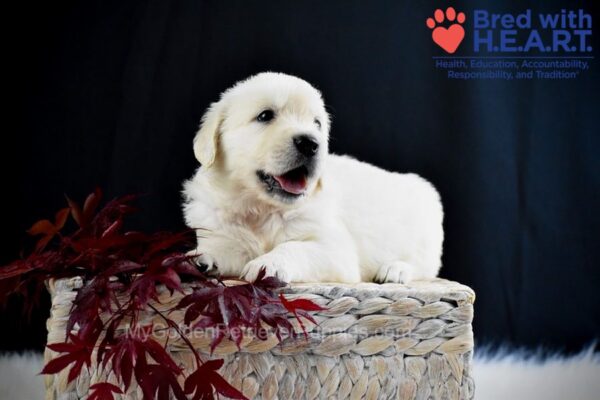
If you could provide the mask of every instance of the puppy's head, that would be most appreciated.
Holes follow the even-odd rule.
[[[204,116],[201,127],[194,140],[194,151],[203,168],[216,170],[233,187],[252,192],[259,199],[273,204],[294,204],[314,191],[320,176],[322,162],[328,152],[329,118],[319,91],[305,81],[293,76],[277,73],[261,73],[238,83],[223,93],[219,101],[212,104]]]

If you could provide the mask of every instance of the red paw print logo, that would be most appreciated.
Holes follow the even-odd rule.
[[[462,25],[465,21],[466,18],[464,12],[459,12],[457,16],[455,9],[451,7],[447,7],[445,14],[441,9],[436,9],[434,13],[434,18],[429,17],[426,21],[426,25],[432,30],[432,38],[434,42],[448,53],[453,54],[456,50],[464,38],[465,32]],[[451,23],[448,28],[440,26],[444,21],[448,21]]]

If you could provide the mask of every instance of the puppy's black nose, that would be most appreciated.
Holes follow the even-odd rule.
[[[298,135],[293,138],[294,145],[300,153],[307,157],[311,157],[315,155],[318,150],[319,144],[315,138],[311,136],[307,135]]]

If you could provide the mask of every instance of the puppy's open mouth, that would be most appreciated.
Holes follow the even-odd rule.
[[[307,188],[309,172],[307,166],[300,166],[289,171],[281,175],[270,175],[263,171],[258,171],[257,174],[259,178],[267,187],[267,191],[285,195],[289,197],[297,197],[303,194]]]

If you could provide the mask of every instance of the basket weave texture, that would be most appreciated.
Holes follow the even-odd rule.
[[[319,325],[307,324],[308,338],[286,339],[280,344],[273,334],[266,340],[245,336],[239,351],[234,343],[225,341],[218,346],[212,357],[226,360],[220,372],[226,379],[251,399],[473,399],[474,385],[471,368],[473,345],[472,327],[474,292],[467,286],[441,279],[412,282],[408,285],[363,283],[354,285],[326,284],[294,284],[282,290],[288,299],[307,298],[327,309],[313,314]],[[82,283],[77,279],[55,281],[49,284],[52,300],[51,316],[48,321],[48,343],[64,341],[65,328],[75,291]],[[85,399],[91,384],[101,381],[115,382],[115,375],[103,376],[97,371],[84,370],[74,383],[67,384],[67,371],[46,377],[46,400]],[[191,370],[194,357],[182,343],[170,338],[167,346],[175,361]],[[178,303],[182,295],[164,290],[161,294],[159,309],[168,310]],[[192,344],[208,358],[209,336],[191,335]],[[142,316],[142,322],[159,324],[163,321],[151,309]],[[140,388],[132,387],[123,399],[134,400],[142,398]],[[170,313],[171,319],[183,321],[183,313]],[[47,361],[58,355],[47,348],[45,356]],[[166,338],[156,338],[164,343]]]

